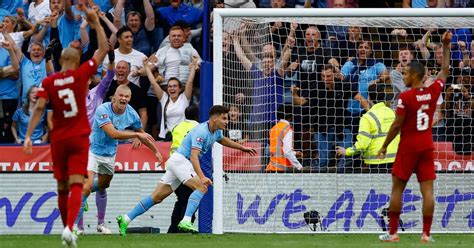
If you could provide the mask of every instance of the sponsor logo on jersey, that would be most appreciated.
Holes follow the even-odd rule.
[[[398,99],[397,107],[400,108],[404,108],[404,106],[402,100],[403,99]]]

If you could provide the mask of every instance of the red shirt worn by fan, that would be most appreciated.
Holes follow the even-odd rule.
[[[444,82],[438,78],[428,87],[417,88],[411,89],[402,93],[399,98],[396,113],[401,116],[404,116],[404,120],[401,129],[401,135],[398,153],[414,153],[426,150],[434,150],[432,135],[432,123],[437,101],[444,87]]]
[[[91,76],[96,74],[97,70],[97,63],[92,59],[82,64],[77,70],[69,70],[65,72],[58,72],[44,79],[42,83],[42,87],[38,91],[37,96],[49,100],[53,110],[53,128],[51,132],[51,141],[53,142],[90,134],[91,130],[87,117],[86,104],[85,104],[88,87],[88,81]]]

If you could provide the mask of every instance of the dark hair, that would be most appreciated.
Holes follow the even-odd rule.
[[[177,81],[179,85],[180,89],[184,87],[183,86],[180,80],[176,77],[172,77],[168,79],[168,85],[170,81]]]
[[[220,105],[213,105],[209,111],[209,117],[216,116],[216,115],[219,116],[223,114],[225,114],[229,112],[229,109],[227,107]]]
[[[277,111],[277,118],[278,120],[283,119],[288,120],[293,117],[293,106],[289,105],[284,105],[280,107],[279,107]]]
[[[116,34],[117,39],[118,38],[121,38],[122,34],[126,32],[131,32],[131,31],[128,27],[124,26],[120,28],[119,28]]]
[[[39,88],[38,86],[34,85],[28,89],[26,96],[26,100],[22,106],[22,109],[25,115],[29,116],[31,114],[29,113],[30,101],[29,96],[31,92],[33,89],[34,88]]]
[[[375,103],[384,102],[385,100],[385,90],[383,85],[375,84],[373,84],[368,87],[368,95],[370,100]]]
[[[463,68],[461,71],[461,76],[467,76],[474,77],[474,69],[470,68]]]
[[[367,43],[371,50],[373,50],[373,43],[369,38],[365,37],[362,40],[357,43],[357,49],[359,49],[359,48],[362,44]]]
[[[131,11],[126,15],[126,19],[128,22],[129,17],[132,16],[138,16],[141,22],[142,16],[140,13],[140,12],[135,11]]]
[[[173,26],[177,26],[182,27],[180,28],[184,30],[186,29],[190,29],[191,27],[186,21],[182,20],[180,20],[176,21],[173,25]]]
[[[412,46],[408,45],[402,45],[399,47],[399,51],[408,50],[413,56],[414,54],[414,50],[415,50]]]
[[[321,68],[321,72],[328,70],[330,70],[334,73],[336,72],[335,69],[336,68],[332,65],[330,64],[326,64]]]
[[[192,120],[199,121],[199,110],[198,106],[194,105],[189,105],[185,110],[185,118],[189,120]]]
[[[418,80],[423,80],[423,78],[425,74],[425,67],[422,63],[415,61],[414,61],[410,63],[409,62],[408,66],[410,73],[415,75]]]

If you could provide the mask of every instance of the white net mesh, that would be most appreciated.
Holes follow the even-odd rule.
[[[438,178],[435,182],[436,207],[432,231],[437,232],[472,232],[474,225],[474,185],[472,179],[473,122],[474,70],[474,61],[471,54],[471,36],[474,18],[462,17],[342,18],[234,18],[224,18],[223,60],[213,62],[222,64],[223,104],[231,107],[230,122],[226,135],[232,139],[257,148],[260,155],[253,157],[224,148],[224,168],[225,176],[223,200],[224,232],[311,232],[309,227],[317,227],[318,232],[378,232],[385,230],[388,220],[386,215],[391,187],[390,162],[375,166],[370,164],[365,155],[338,156],[336,146],[348,148],[357,142],[361,117],[377,102],[387,101],[393,110],[399,93],[407,90],[403,83],[403,69],[411,60],[426,64],[427,72],[426,85],[430,84],[440,70],[442,58],[441,35],[446,29],[453,32],[450,73],[433,121],[433,139],[435,143],[435,163]],[[294,133],[294,150],[302,152],[296,156],[305,173],[294,173],[295,169],[287,169],[287,173],[265,173],[270,160],[271,148],[270,131],[279,118],[278,113],[289,114]],[[400,227],[403,232],[421,232],[421,197],[418,184],[414,175],[404,193]],[[319,214],[318,223],[312,224],[315,218],[305,219],[304,213],[315,209]],[[369,87],[373,83],[380,99],[369,99]]]

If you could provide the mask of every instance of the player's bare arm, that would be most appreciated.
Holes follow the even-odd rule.
[[[155,155],[160,163],[163,162],[163,158],[160,152],[156,146],[155,145],[155,141],[151,135],[147,133],[142,129],[141,129],[136,130],[136,131],[139,137],[138,138],[141,142],[151,150]]]
[[[96,30],[98,45],[99,46],[97,52],[95,52],[93,57],[96,63],[100,65],[103,61],[108,52],[109,48],[107,38],[104,31],[103,27],[100,24],[99,18],[94,10],[90,9],[86,9],[86,16],[88,24],[89,22],[90,27]]]
[[[451,43],[452,34],[449,30],[443,34],[442,38],[443,50],[443,54],[442,67],[440,72],[438,73],[437,78],[442,80],[445,81],[449,73],[449,67],[451,56],[451,50],[450,45],[451,47],[450,41]]]
[[[377,155],[378,159],[384,159],[386,155],[386,151],[388,146],[399,133],[405,118],[405,116],[397,115],[394,121],[391,126],[383,145],[382,146]]]
[[[218,142],[221,144],[228,147],[240,150],[244,152],[246,152],[254,156],[257,155],[256,151],[254,148],[242,146],[242,145],[226,137],[224,137]]]
[[[190,161],[194,169],[194,170],[199,177],[201,182],[205,185],[207,186],[212,185],[212,181],[203,174],[205,173],[202,172],[199,160],[199,155],[201,151],[200,149],[192,148],[190,157]]]
[[[126,131],[121,131],[116,129],[112,124],[113,123],[108,123],[101,127],[105,133],[109,136],[114,139],[122,140],[135,138],[139,138],[139,137],[138,133],[134,132]]]
[[[37,102],[32,114],[30,121],[29,121],[24,143],[23,148],[24,153],[29,154],[33,153],[32,152],[32,145],[31,136],[35,128],[38,124],[46,107],[47,101],[46,99],[42,98],[38,98]]]

